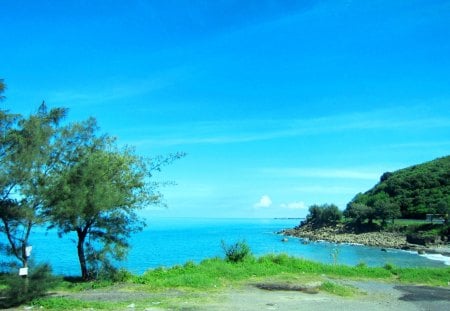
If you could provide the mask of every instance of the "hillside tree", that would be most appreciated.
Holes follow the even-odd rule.
[[[306,222],[311,224],[313,227],[317,228],[325,226],[332,226],[336,224],[341,221],[342,217],[342,213],[336,205],[332,204],[324,204],[322,205],[313,205],[309,207],[309,213],[306,218]]]
[[[374,196],[370,199],[370,203],[373,209],[375,217],[380,220],[383,228],[387,224],[387,220],[391,220],[393,224],[394,220],[401,216],[400,206],[396,203],[384,192],[380,192]]]

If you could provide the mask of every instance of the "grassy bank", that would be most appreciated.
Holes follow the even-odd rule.
[[[450,279],[450,268],[399,268],[389,265],[382,267],[368,267],[364,264],[360,264],[354,267],[342,265],[330,265],[297,258],[282,254],[280,255],[267,255],[256,259],[252,258],[236,263],[231,263],[218,258],[206,260],[199,264],[188,263],[183,266],[176,266],[169,269],[160,268],[148,271],[141,276],[132,276],[131,281],[135,283],[144,284],[152,289],[171,288],[176,287],[205,289],[210,288],[220,288],[231,284],[254,279],[278,276],[290,276],[295,277],[299,275],[318,276],[325,276],[335,278],[376,279],[381,280],[440,286],[445,286]]]
[[[156,304],[160,307],[170,308],[181,302],[185,303],[191,301],[207,301],[212,294],[225,290],[242,286],[246,284],[255,284],[265,282],[273,284],[286,284],[293,286],[315,283],[319,291],[327,292],[341,296],[353,296],[353,289],[341,284],[340,280],[374,280],[399,283],[441,286],[447,286],[450,279],[450,268],[398,268],[391,265],[375,268],[360,264],[353,267],[349,266],[324,264],[283,255],[267,255],[259,258],[249,257],[240,262],[232,263],[220,258],[207,259],[198,264],[189,262],[182,266],[152,269],[139,276],[121,270],[116,281],[99,281],[84,283],[61,281],[55,289],[58,293],[63,293],[62,297],[47,297],[34,300],[32,304],[49,309],[70,310],[87,308],[102,309],[112,309],[123,308],[137,301],[141,304],[148,305]],[[98,299],[94,301],[87,301],[77,297],[77,293],[88,291],[104,295],[104,299]],[[107,297],[112,293],[112,297],[117,298],[119,293],[124,294],[126,298],[119,301],[112,301]]]

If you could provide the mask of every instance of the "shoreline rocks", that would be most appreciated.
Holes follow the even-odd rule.
[[[332,227],[325,227],[314,229],[308,224],[292,229],[286,229],[280,232],[282,235],[300,238],[311,241],[325,241],[339,244],[343,243],[350,244],[358,244],[368,246],[378,247],[382,249],[391,248],[397,249],[418,251],[428,253],[438,253],[443,255],[450,256],[450,248],[443,246],[433,246],[431,247],[414,244],[407,242],[406,235],[395,232],[387,232],[383,231],[379,232],[352,233],[346,232],[344,226],[340,225]]]

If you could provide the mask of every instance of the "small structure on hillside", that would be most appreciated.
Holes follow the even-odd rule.
[[[442,224],[445,223],[445,216],[447,215],[441,214],[426,214],[426,221],[432,223],[438,224]]]

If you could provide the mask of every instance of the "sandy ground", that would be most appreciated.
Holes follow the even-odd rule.
[[[321,311],[342,310],[348,311],[375,310],[422,310],[435,311],[450,310],[450,286],[445,288],[441,287],[411,286],[400,285],[370,281],[340,281],[341,283],[353,286],[359,290],[360,294],[350,298],[345,298],[323,292],[313,293],[307,293],[296,290],[266,290],[260,289],[251,284],[238,288],[229,289],[219,293],[208,293],[200,301],[189,299],[183,303],[183,299],[176,299],[177,303],[170,308],[164,308],[148,303],[148,299],[153,296],[157,300],[159,294],[140,292],[103,291],[88,291],[69,296],[78,299],[104,301],[117,301],[134,299],[136,303],[131,304],[123,310],[144,310],[148,311],[173,310],[247,310],[251,311],[276,310],[317,310]],[[174,290],[163,293],[165,295],[180,298],[184,293]],[[147,303],[139,303],[145,298]]]

